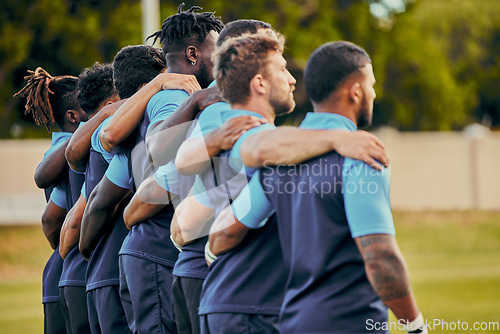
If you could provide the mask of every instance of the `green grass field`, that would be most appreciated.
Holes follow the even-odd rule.
[[[415,294],[425,317],[431,322],[435,319],[441,319],[447,323],[465,322],[472,326],[474,322],[500,322],[500,212],[455,211],[451,212],[426,212],[420,213],[394,212],[398,242],[406,258],[410,271]],[[41,301],[41,274],[46,260],[51,252],[47,242],[43,239],[40,227],[0,227],[0,333],[43,333],[43,315]],[[436,327],[433,333],[495,333],[499,330],[451,330],[451,323],[448,330]],[[396,330],[391,333],[403,333]]]

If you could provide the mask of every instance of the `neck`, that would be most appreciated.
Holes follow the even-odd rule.
[[[274,110],[268,103],[264,103],[256,99],[250,99],[243,103],[237,103],[230,105],[234,109],[239,109],[251,111],[261,115],[267,120],[274,125],[275,117]]]
[[[185,66],[179,57],[179,55],[172,53],[170,53],[166,55],[167,70],[168,73],[187,74],[195,74],[189,71],[189,67]]]
[[[357,118],[353,109],[353,108],[348,106],[341,103],[337,103],[335,104],[329,103],[317,104],[313,103],[313,108],[314,112],[322,112],[327,113],[338,114],[343,116],[349,119],[357,126]]]

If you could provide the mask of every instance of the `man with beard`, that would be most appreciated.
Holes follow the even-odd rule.
[[[237,198],[221,215],[212,228],[233,224],[228,229],[244,231],[249,228],[256,229],[266,224],[265,218],[272,214],[277,216],[279,237],[288,273],[285,295],[280,315],[280,330],[285,333],[306,332],[355,333],[387,333],[387,307],[389,307],[409,333],[426,333],[426,326],[412,292],[408,271],[396,242],[389,196],[389,169],[377,171],[364,162],[344,157],[336,152],[331,152],[296,165],[271,167],[267,166],[254,175],[243,195]],[[364,50],[352,43],[340,41],[326,44],[317,49],[309,59],[304,76],[305,87],[315,112],[307,114],[300,128],[316,131],[323,129],[339,129],[355,131],[360,127],[369,125],[372,119],[375,81],[370,58]],[[220,232],[210,236],[209,256],[223,251],[224,234]],[[241,147],[243,163],[253,159],[255,148],[246,143]],[[265,139],[267,144],[274,133],[270,131],[264,136],[254,135],[254,142]]]
[[[231,150],[220,152],[213,169],[199,174],[208,193],[209,204],[217,215],[245,186],[255,169],[247,169],[241,165],[239,154],[242,143],[252,134],[275,128],[273,124],[276,116],[291,112],[295,105],[293,94],[296,81],[286,68],[286,62],[282,55],[283,43],[268,34],[262,32],[247,36],[230,39],[217,48],[214,57],[214,76],[225,100],[229,102],[233,110],[221,116],[225,120],[243,115],[250,115],[268,121],[245,132],[236,142]],[[286,272],[273,217],[267,227],[241,236],[242,243],[235,249],[225,253],[212,263],[202,291],[199,310],[202,333],[225,333],[254,332],[276,333],[279,311],[282,301],[286,276]]]

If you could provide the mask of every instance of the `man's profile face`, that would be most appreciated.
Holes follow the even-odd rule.
[[[200,68],[197,77],[199,80],[202,87],[208,86],[213,80],[213,66],[212,57],[219,34],[212,30],[208,34],[205,40],[199,49],[201,60]]]
[[[295,86],[296,80],[290,73],[287,68],[287,63],[282,54],[277,51],[275,52],[270,52],[268,56],[269,62],[267,66],[267,78],[270,83],[269,102],[273,108],[276,116],[277,116],[289,113],[295,108],[295,103],[293,93]]]
[[[363,97],[360,104],[358,114],[357,124],[359,128],[365,127],[370,125],[372,121],[373,115],[373,104],[376,94],[374,89],[375,79],[372,66],[369,62],[368,64],[361,68],[362,75],[361,88],[363,93]]]

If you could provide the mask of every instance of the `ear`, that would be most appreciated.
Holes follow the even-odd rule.
[[[348,91],[349,99],[352,103],[357,104],[361,102],[362,98],[362,90],[361,86],[359,82],[356,82],[350,86]]]
[[[66,113],[66,117],[70,123],[79,123],[81,119],[80,115],[81,114],[74,110],[68,110]]]
[[[251,80],[249,85],[250,89],[250,93],[254,92],[259,95],[263,95],[266,94],[267,90],[267,83],[264,77],[260,74],[256,74]]]
[[[192,46],[188,46],[186,49],[186,57],[189,62],[194,65],[195,64],[196,64],[198,56],[198,50],[196,47]]]

